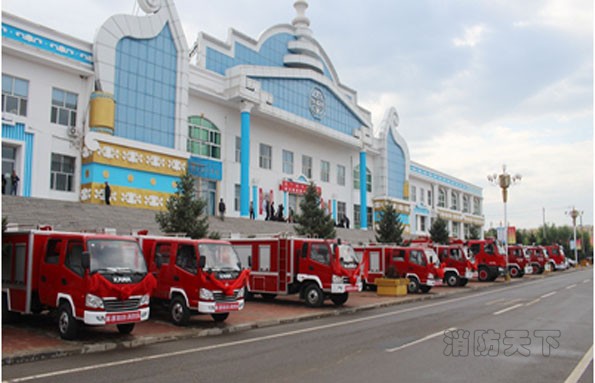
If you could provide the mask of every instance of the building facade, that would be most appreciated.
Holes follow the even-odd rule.
[[[483,226],[481,188],[411,161],[406,142],[398,133],[399,119],[395,108],[388,109],[379,128],[372,125],[370,112],[359,105],[356,91],[341,83],[334,65],[309,28],[305,0],[295,1],[296,16],[291,23],[273,26],[254,39],[232,29],[225,42],[201,32],[193,46],[188,46],[173,0],[152,1],[138,0],[144,16],[116,15],[102,23],[92,44],[3,12],[2,97],[3,127],[2,131],[3,175],[15,170],[21,179],[17,191],[18,195],[103,204],[105,181],[111,186],[111,204],[159,210],[176,190],[178,178],[187,171],[195,177],[196,192],[207,201],[209,214],[215,214],[217,200],[224,198],[229,216],[248,217],[251,204],[261,220],[269,203],[297,214],[306,185],[313,181],[320,190],[322,205],[337,222],[345,215],[355,228],[370,229],[378,218],[376,211],[384,202],[395,205],[410,234],[427,235],[432,220],[439,216],[448,220],[451,235],[462,238],[471,225]]]

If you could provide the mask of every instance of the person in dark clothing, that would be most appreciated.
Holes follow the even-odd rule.
[[[2,194],[5,194],[6,190],[6,184],[7,182],[4,174],[2,174]]]
[[[11,187],[12,185],[11,194],[13,195],[17,195],[18,183],[20,180],[20,179],[13,168],[11,176]]]
[[[278,207],[277,217],[277,221],[282,222],[284,222],[284,216],[283,214],[284,208],[283,204],[279,204]]]
[[[270,216],[270,207],[268,199],[265,199],[265,220],[269,220]]]
[[[250,201],[249,208],[250,219],[254,220],[255,218],[255,214],[254,210],[253,203],[254,202]]]
[[[224,219],[226,208],[225,204],[222,197],[220,200],[218,208],[221,220],[224,221]]]
[[[275,202],[271,201],[270,208],[269,218],[274,221],[276,217],[275,216],[275,210],[274,203]]]
[[[110,205],[111,189],[107,181],[105,181],[104,192],[105,205]]]
[[[345,214],[343,215],[345,226],[345,228],[349,229],[350,221],[346,215]]]

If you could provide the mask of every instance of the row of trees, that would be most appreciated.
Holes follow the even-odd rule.
[[[192,238],[220,238],[219,232],[209,232],[208,218],[205,211],[206,202],[195,195],[194,178],[187,172],[180,179],[177,185],[176,193],[168,199],[166,206],[167,210],[156,215],[156,220],[164,232],[168,233],[177,232],[184,233]],[[336,234],[334,219],[321,207],[320,199],[315,186],[312,182],[308,187],[300,206],[301,213],[295,217],[295,231],[300,235],[322,238],[335,238]],[[563,245],[570,256],[570,242],[573,237],[573,229],[567,226],[559,227],[552,225],[546,225],[536,230],[517,230],[517,243],[528,244],[548,244],[557,243]],[[376,231],[376,241],[382,243],[403,244],[404,225],[399,218],[399,214],[391,204],[385,204],[378,212],[380,217]],[[448,243],[449,237],[447,222],[441,218],[437,218],[433,222],[429,232],[433,242],[438,243]],[[579,231],[577,235],[582,241],[581,258],[592,253],[590,232]],[[472,226],[467,239],[479,239],[479,228]],[[497,237],[495,229],[491,229],[485,233],[486,237]]]

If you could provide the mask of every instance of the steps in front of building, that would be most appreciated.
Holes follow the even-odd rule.
[[[8,222],[24,226],[35,227],[39,225],[51,225],[55,230],[70,231],[78,231],[82,230],[93,231],[105,228],[114,228],[120,234],[128,234],[137,230],[146,229],[152,234],[158,234],[162,233],[155,219],[155,211],[125,207],[101,205],[36,198],[27,198],[15,196],[2,195],[2,216],[7,218]],[[284,232],[295,233],[293,224],[281,222],[264,221],[262,217],[256,220],[226,217],[223,221],[216,217],[209,217],[209,232],[219,232],[223,238],[228,237],[233,234],[250,235],[275,234]],[[352,243],[366,243],[374,240],[374,232],[351,229],[337,228],[337,236]]]

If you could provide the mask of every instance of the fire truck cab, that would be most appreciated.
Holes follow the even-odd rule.
[[[170,320],[176,325],[182,326],[187,324],[192,313],[209,314],[217,322],[221,322],[228,318],[230,312],[243,310],[245,290],[249,270],[243,268],[239,258],[231,243],[224,241],[161,236],[152,236],[141,234],[135,236],[141,247],[150,271],[157,278],[157,286],[153,295],[154,300],[169,307]]]
[[[150,296],[156,284],[154,277],[148,273],[142,251],[133,237],[116,235],[53,231],[49,226],[43,230],[9,231],[3,233],[2,244],[2,281],[3,319],[14,319],[17,314],[40,313],[45,310],[55,311],[58,315],[58,328],[61,338],[75,339],[81,324],[92,325],[116,324],[120,333],[128,334],[133,330],[135,323],[149,319]]]
[[[353,248],[349,245],[336,240],[277,236],[279,237],[235,239],[230,240],[241,259],[252,258],[248,289],[251,294],[260,294],[263,298],[271,300],[278,295],[298,294],[308,307],[320,307],[328,297],[335,305],[342,305],[347,301],[350,292],[359,292],[362,288],[361,275],[361,264],[357,261]]]
[[[453,244],[448,245],[436,244],[432,246],[437,255],[444,272],[444,281],[447,285],[452,287],[459,286],[465,286],[469,280],[477,276],[477,273],[473,271],[473,266],[469,260],[462,244]]]
[[[560,245],[554,244],[556,245],[545,246],[546,249],[549,256],[549,262],[552,268],[552,271],[562,270],[566,270],[569,266],[568,261],[565,255],[563,247]]]
[[[531,266],[533,267],[533,274],[542,274],[545,270],[550,271],[551,269],[550,263],[548,261],[548,256],[547,252],[543,246],[528,246],[527,251],[528,255],[529,253]]]
[[[467,240],[467,247],[470,258],[474,260],[478,274],[478,280],[482,282],[487,281],[494,281],[499,276],[504,274],[506,267],[505,251],[497,242],[495,239],[489,238],[491,239],[479,240]]]
[[[526,251],[524,247],[520,245],[508,245],[508,263],[509,273],[512,278],[521,278],[526,274],[530,274],[533,272],[533,268],[530,263],[530,258]]]

